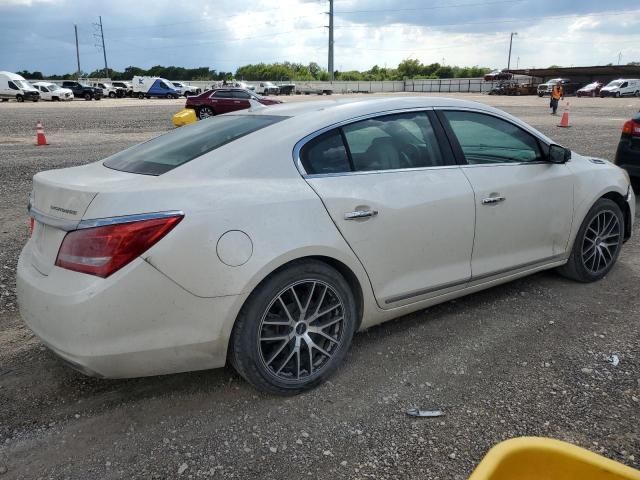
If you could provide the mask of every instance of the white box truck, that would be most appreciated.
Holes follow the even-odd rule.
[[[133,85],[133,95],[141,99],[154,97],[161,98],[174,98],[176,99],[180,97],[180,92],[176,90],[172,83],[165,79],[159,77],[141,76],[134,76],[132,81]]]
[[[3,102],[7,102],[10,99],[14,99],[19,102],[22,102],[26,100],[37,102],[40,98],[39,91],[28,82],[21,76],[14,73],[4,71],[0,71],[0,98]]]

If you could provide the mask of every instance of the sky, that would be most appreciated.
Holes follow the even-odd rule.
[[[78,28],[81,69],[88,72],[105,66],[95,23],[102,17],[109,68],[121,70],[130,65],[146,68],[156,65],[211,68],[220,71],[233,71],[247,63],[292,61],[307,64],[313,61],[326,68],[329,0],[103,0],[0,0],[0,70],[17,71],[26,69],[52,75],[76,71],[74,23]],[[375,65],[393,67],[407,57],[426,63],[506,68],[511,32],[515,32],[510,67],[580,66],[640,62],[640,0],[607,2],[599,0],[441,0],[428,2],[423,0],[334,0],[335,66],[337,70],[365,70]]]

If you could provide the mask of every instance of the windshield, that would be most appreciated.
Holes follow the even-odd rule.
[[[585,89],[591,89],[595,88],[599,85],[598,82],[594,82],[589,84],[582,88]]]
[[[13,80],[14,84],[20,88],[23,89],[32,89],[35,88],[31,86],[27,81],[23,80]]]
[[[212,117],[188,126],[177,129],[146,142],[135,146],[111,156],[103,162],[106,167],[126,172],[149,175],[160,175],[233,141],[251,133],[288,118],[283,116],[253,115],[226,115],[218,117]]]
[[[105,89],[109,89],[112,88],[111,84],[107,83],[103,83],[105,84],[100,84],[100,87]]]
[[[173,85],[176,87],[181,87],[182,85],[181,83],[177,82],[173,82]]]
[[[611,82],[606,86],[609,87],[618,87],[624,82],[621,80],[616,80]]]
[[[61,88],[56,84],[52,83],[47,83],[45,84],[40,84],[42,85],[46,87],[47,87],[48,90],[52,92]]]

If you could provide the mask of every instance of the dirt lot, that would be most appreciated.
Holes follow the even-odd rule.
[[[260,395],[229,369],[129,380],[101,380],[86,377],[67,368],[22,325],[16,309],[14,272],[19,252],[26,239],[26,208],[32,175],[41,170],[92,162],[171,128],[170,117],[184,101],[104,100],[100,102],[0,104],[0,478],[49,479],[296,478],[466,478],[490,446],[503,439],[525,435],[541,435],[567,440],[637,468],[640,461],[640,231],[624,247],[618,265],[604,281],[587,285],[575,284],[549,271],[408,316],[357,335],[345,365],[330,382],[303,396],[285,399]],[[572,99],[572,129],[556,128],[557,118],[549,115],[547,98],[464,95],[511,112],[564,144],[586,154],[607,158],[613,156],[623,121],[640,109],[639,99]],[[412,420],[403,413],[408,406],[443,408],[445,418]],[[34,147],[34,124],[42,119],[51,146]],[[616,367],[607,360],[612,353],[621,359]],[[318,97],[291,97],[288,101],[309,101]]]

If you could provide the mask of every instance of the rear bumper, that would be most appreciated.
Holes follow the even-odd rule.
[[[221,367],[225,364],[228,341],[235,318],[244,299],[237,296],[210,298],[196,297],[180,287],[142,259],[138,259],[106,279],[99,278],[54,267],[47,276],[40,274],[30,263],[30,244],[28,243],[20,256],[17,272],[17,290],[20,313],[24,322],[51,349],[75,368],[87,374],[112,378],[139,377]]]

